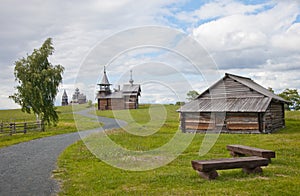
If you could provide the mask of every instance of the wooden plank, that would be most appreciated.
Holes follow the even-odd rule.
[[[228,131],[229,130],[258,130],[259,128],[258,124],[256,123],[255,125],[251,125],[239,124],[227,124]]]
[[[238,154],[248,155],[253,156],[257,156],[270,159],[271,158],[275,158],[275,152],[270,150],[268,150],[257,148],[241,145],[227,145],[227,148],[228,150]]]
[[[215,97],[227,97],[246,96],[250,97],[251,96],[260,96],[262,95],[257,92],[252,90],[248,87],[232,79],[227,77],[223,82],[218,83],[208,92],[207,92],[201,96],[204,97],[208,97],[208,98],[212,96]]]
[[[269,164],[269,160],[265,158],[253,156],[251,157],[229,158],[225,159],[203,160],[196,160],[192,161],[192,166],[194,170],[197,170],[201,172],[208,172],[214,170],[234,169],[237,168],[254,168],[262,166],[266,166]]]

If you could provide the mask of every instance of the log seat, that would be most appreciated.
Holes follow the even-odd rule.
[[[257,148],[241,145],[227,145],[227,150],[229,150],[231,155],[234,157],[238,157],[247,155],[248,156],[257,156],[269,159],[270,162],[271,160],[271,158],[275,158],[275,153],[274,151]]]
[[[267,166],[269,162],[269,160],[265,158],[254,156],[250,157],[246,157],[232,158],[221,159],[205,160],[194,160],[191,162],[194,170],[198,171],[199,175],[204,178],[209,180],[218,178],[218,174],[216,170],[222,170],[229,169],[242,168],[244,172],[248,174],[253,173],[262,173],[261,165],[262,166]]]

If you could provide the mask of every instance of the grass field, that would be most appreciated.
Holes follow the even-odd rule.
[[[59,117],[59,122],[57,126],[45,127],[45,132],[39,131],[30,131],[25,134],[21,133],[15,134],[11,136],[7,135],[0,134],[0,148],[3,147],[35,139],[54,135],[67,133],[74,132],[78,131],[74,121],[73,115],[73,111],[87,109],[87,105],[85,104],[83,105],[79,105],[73,108],[70,106],[58,107],[57,110]],[[0,110],[0,122],[18,122],[33,121],[37,118],[32,114],[23,113],[19,108],[14,110]],[[85,130],[93,128],[99,126],[99,122],[95,122],[91,119],[83,117],[79,117],[82,120],[80,128],[81,130]]]
[[[131,171],[118,169],[107,164],[97,158],[90,152],[82,141],[77,142],[66,149],[59,158],[57,171],[54,171],[55,177],[61,182],[62,190],[60,195],[297,195],[300,190],[300,120],[300,112],[287,112],[286,117],[286,121],[287,127],[273,134],[221,134],[214,146],[206,155],[200,157],[198,152],[204,137],[204,134],[197,134],[192,141],[186,150],[172,162],[162,167],[147,171]],[[262,175],[246,175],[239,169],[218,171],[220,175],[216,181],[208,181],[200,178],[196,172],[192,169],[190,161],[197,159],[205,159],[229,157],[229,154],[226,149],[226,144],[242,144],[276,151],[276,157],[269,166],[265,167]],[[175,111],[177,106],[166,106],[167,119],[165,123],[158,131],[151,135],[147,136],[139,136],[128,133],[121,129],[110,131],[108,135],[115,142],[128,149],[137,151],[154,149],[166,143],[172,138],[178,127],[178,115]],[[147,121],[155,121],[149,114],[149,108],[145,106],[137,110],[130,111],[132,118],[128,118],[125,111],[120,111],[117,116],[129,121],[128,127],[134,129],[134,124],[133,120],[139,122],[139,127],[134,131],[139,131],[141,126],[153,125]],[[104,116],[113,117],[112,111],[98,112],[98,114]],[[94,135],[93,139],[101,139],[100,135]]]

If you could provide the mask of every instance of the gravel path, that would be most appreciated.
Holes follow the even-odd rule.
[[[56,167],[57,158],[62,151],[68,146],[80,139],[79,133],[77,132],[72,133],[47,137],[26,142],[0,149],[0,196],[29,195],[54,195],[58,192],[59,188],[58,184],[55,180],[51,178],[52,172]],[[100,122],[104,123],[104,129],[111,129],[126,125],[126,122],[122,121],[118,121],[118,123],[113,119],[101,117],[97,117],[88,113],[90,111],[86,110],[84,111],[76,112],[82,115],[93,118],[98,118]],[[81,132],[87,135],[100,130],[91,130],[87,131]]]

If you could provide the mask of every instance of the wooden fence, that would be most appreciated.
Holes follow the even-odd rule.
[[[0,125],[0,135],[11,135],[19,133],[23,133],[25,134],[29,131],[44,131],[44,125],[42,121],[37,121],[33,122],[1,122]]]

